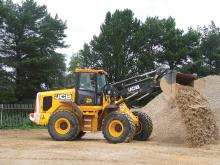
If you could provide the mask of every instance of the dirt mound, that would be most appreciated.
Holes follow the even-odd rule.
[[[220,76],[215,75],[213,76],[209,76],[196,80],[194,84],[194,88],[200,92],[203,96],[205,96],[209,103],[212,111],[214,115],[219,129],[220,129]]]
[[[151,137],[152,139],[153,137],[156,141],[169,142],[182,143],[186,137],[185,138],[186,132],[186,131],[182,122],[181,121],[181,115],[173,101],[170,100],[169,102],[166,100],[163,94],[160,94],[145,106],[142,110],[142,111],[147,113],[151,118],[153,123],[153,131]]]
[[[179,111],[177,107],[178,107],[175,103],[175,101],[167,101],[162,93],[155,98],[142,109],[142,111],[146,112],[152,119],[154,127],[154,129],[151,138],[156,139],[154,140],[160,141],[180,143],[184,142],[187,138],[189,141],[190,134],[187,130],[186,123],[182,119],[182,115],[181,111]],[[203,100],[207,99],[210,104],[211,110],[213,113],[217,121],[218,128],[220,128],[220,76],[209,76],[195,81],[195,89],[199,91],[201,94],[205,96],[205,99],[202,95]],[[202,108],[199,108],[199,111],[203,111]],[[186,101],[183,105],[188,104]],[[198,98],[196,97],[195,96],[194,100]],[[207,143],[212,143],[210,142],[205,142]],[[204,107],[208,108],[207,106]]]
[[[201,146],[207,144],[211,144],[216,142],[218,135],[218,130],[216,122],[213,114],[210,108],[208,101],[197,91],[192,87],[187,86],[177,85],[176,105],[179,110],[181,114],[181,118],[186,128],[186,139],[187,143],[191,146]]]

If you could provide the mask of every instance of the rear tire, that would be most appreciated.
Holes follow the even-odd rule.
[[[134,111],[133,114],[139,118],[139,126],[136,127],[136,132],[134,138],[135,140],[144,141],[148,140],[152,132],[153,128],[152,120],[150,118],[146,113],[138,111]]]
[[[55,140],[59,141],[72,140],[76,139],[77,135],[79,134],[80,128],[79,122],[78,119],[75,114],[65,110],[60,110],[51,115],[48,126],[48,131],[51,137]]]
[[[128,114],[122,113],[118,111],[116,111],[111,113],[105,118],[104,123],[102,129],[103,134],[106,139],[109,143],[117,143],[128,142],[132,141],[134,136],[136,127],[132,119]]]

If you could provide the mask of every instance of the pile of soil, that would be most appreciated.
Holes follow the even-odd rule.
[[[178,92],[176,100],[171,100],[167,101],[162,93],[155,98],[141,110],[145,112],[152,118],[154,129],[151,138],[157,141],[171,142],[180,143],[186,142],[193,146],[198,146],[206,144],[213,143],[217,137],[217,129],[220,128],[220,121],[219,123],[220,115],[220,76],[209,76],[195,81],[194,89],[190,87],[191,92],[190,99],[185,95],[189,95],[189,91],[184,88]],[[188,118],[193,116],[194,112],[196,115],[194,120]],[[201,124],[205,121],[205,127]],[[215,119],[217,119],[217,127],[215,126],[216,124]],[[209,107],[208,101],[212,105]],[[201,96],[202,93],[205,97]],[[201,139],[199,136],[202,134]],[[188,109],[194,109],[191,111]],[[208,113],[209,117],[206,117]],[[196,124],[193,125],[194,121]],[[201,133],[201,128],[203,130]],[[210,135],[205,135],[206,133]],[[215,102],[218,101],[218,103]]]
[[[162,94],[161,94],[156,97],[143,108],[142,111],[148,114],[152,120],[153,124],[153,131],[151,137],[153,139],[157,141],[164,142],[168,142],[183,143],[186,137],[186,131],[182,122],[181,121],[181,116],[179,111],[176,107],[176,106],[173,100],[167,101],[164,95]]]
[[[187,86],[177,85],[176,88],[177,89],[176,102],[177,107],[180,112],[182,121],[186,129],[186,141],[189,145],[194,147],[199,146],[201,146],[207,144],[212,144],[216,142],[218,137],[218,130],[216,122],[213,114],[210,108],[208,101],[197,91],[192,87]]]
[[[209,76],[196,80],[194,84],[194,88],[202,94],[208,101],[210,105],[212,111],[214,115],[219,129],[220,129],[220,76],[215,75],[213,76]]]

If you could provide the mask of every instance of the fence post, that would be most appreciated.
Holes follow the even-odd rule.
[[[3,123],[2,125],[3,115],[3,104],[1,104],[0,109],[1,110],[0,115],[0,124],[2,127]]]

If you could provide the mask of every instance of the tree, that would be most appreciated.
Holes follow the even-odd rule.
[[[77,53],[75,53],[71,56],[68,69],[69,72],[73,72],[74,70],[78,68],[83,68],[87,66],[84,66],[84,62],[82,56],[80,52]]]
[[[171,68],[169,69],[173,69],[179,65],[182,66],[189,58],[193,52],[194,49],[198,46],[199,36],[197,32],[191,29],[186,33],[184,35],[184,32],[180,30],[175,28],[175,24],[171,18],[167,19],[169,20],[163,20],[165,21],[164,25],[165,25],[163,40],[162,47],[163,52],[159,55],[158,59],[158,63],[159,62],[166,64]]]
[[[100,68],[104,69],[111,74],[109,78],[110,81],[117,81],[122,79],[133,74],[135,69],[133,64],[135,61],[135,57],[133,54],[134,51],[132,49],[134,35],[138,30],[140,26],[140,21],[133,16],[133,11],[126,9],[122,11],[116,10],[112,15],[109,11],[106,15],[104,23],[100,27],[101,32],[98,36],[94,36],[92,40],[89,45],[84,45],[84,47],[81,51],[82,55],[86,59],[85,64],[89,65],[86,67],[96,68]]]
[[[68,75],[67,73],[65,80],[66,78],[65,86],[68,87],[74,87],[72,86],[76,85],[76,77],[74,73],[75,69],[85,68],[86,66],[84,65],[84,61],[82,55],[81,56],[81,51],[77,52],[79,53],[75,53],[71,56],[68,69],[67,68],[68,72]]]
[[[0,45],[0,52],[1,56],[0,58],[6,70],[11,70],[15,85],[15,95],[19,102],[25,99],[31,99],[35,97],[36,92],[47,89],[53,89],[63,84],[62,80],[65,69],[64,56],[56,51],[57,48],[64,48],[66,46],[63,40],[66,36],[64,32],[66,25],[63,21],[59,19],[57,15],[53,18],[47,11],[46,6],[38,6],[37,3],[32,0],[23,1],[21,5],[15,4],[12,1],[8,0],[4,3],[8,13],[4,17],[4,26],[0,30],[0,38],[2,38]]]
[[[3,17],[1,17],[5,14],[6,10],[2,0],[0,0],[0,24],[2,27]]]
[[[80,59],[80,63],[81,67],[86,67],[97,68],[102,67],[97,63],[98,61],[98,56],[94,56],[91,52],[92,52],[91,47],[89,44],[85,43],[83,46],[83,50],[82,48],[77,55]]]
[[[0,97],[1,103],[8,103],[16,101],[16,99],[14,93],[14,85],[13,81],[12,76],[8,70],[8,72],[4,69],[4,65],[2,57],[2,55],[0,52],[0,92]],[[6,16],[7,11],[5,6],[2,0],[0,0],[0,36],[2,36],[2,31],[1,29],[3,28],[4,24],[3,25],[4,19],[5,14]],[[2,43],[2,38],[0,38],[0,46]]]
[[[16,96],[15,98],[14,88],[14,84],[11,78],[10,79],[10,74],[9,74],[5,71],[2,69],[0,69],[0,92],[1,90],[0,95],[1,104],[2,103],[12,103],[17,101]]]
[[[158,63],[156,63],[158,56],[161,51],[162,44],[163,26],[162,21],[157,17],[147,17],[145,23],[142,24],[139,30],[136,34],[134,38],[135,42],[134,40],[135,46],[134,44],[135,55],[138,60],[137,61],[137,67],[138,72],[142,73],[148,71],[155,69],[157,67],[156,64]]]
[[[204,27],[201,31],[202,35],[201,42],[201,52],[202,58],[204,61],[203,66],[207,68],[208,75],[209,74],[219,74],[220,72],[220,29],[217,27],[216,26],[214,22],[212,21],[210,25],[208,27]]]
[[[176,24],[174,18],[170,17],[166,19],[160,19],[157,17],[147,17],[146,21],[141,27],[135,38],[136,42],[136,55],[138,58],[138,64],[137,62],[139,72],[144,72],[155,69],[159,66],[163,65],[167,65],[171,69],[178,69],[178,67],[182,68],[182,66],[186,65],[188,61],[192,61],[190,56],[195,56],[195,53],[198,48],[199,40],[199,33],[191,28],[190,28],[185,34],[183,30],[176,28]]]
[[[220,29],[216,26],[214,22],[212,21],[210,25],[198,28],[198,32],[200,33],[200,41],[199,46],[197,50],[191,58],[190,63],[189,63],[182,68],[183,71],[188,71],[192,73],[197,73],[199,77],[206,76],[212,74],[219,74],[220,70]]]
[[[218,74],[220,66],[220,41],[219,28],[217,28],[213,22],[207,27],[201,28],[201,30],[195,30],[190,27],[186,32],[176,27],[175,19],[171,17],[160,19],[157,17],[147,17],[145,22],[141,23],[137,18],[134,18],[131,10],[127,9],[123,11],[116,10],[113,14],[109,12],[106,15],[104,23],[101,26],[101,33],[97,36],[95,35],[89,44],[85,44],[83,48],[80,52],[84,66],[94,68],[101,68],[106,70],[111,74],[109,77],[110,82],[120,80],[130,76],[146,72],[157,68],[162,65],[168,66],[169,68],[192,73],[197,73],[200,77],[209,74]]]

